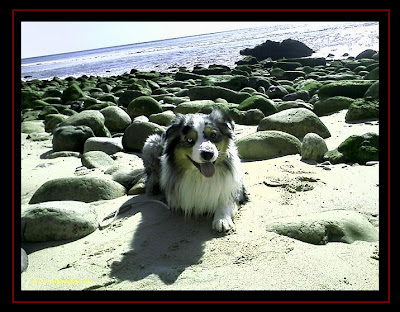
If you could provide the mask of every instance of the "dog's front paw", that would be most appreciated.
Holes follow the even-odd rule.
[[[213,229],[218,230],[216,231],[221,232],[225,233],[234,230],[234,226],[235,227],[231,217],[229,216],[224,216],[222,217],[215,217],[212,224]]]

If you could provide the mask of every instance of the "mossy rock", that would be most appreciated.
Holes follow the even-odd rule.
[[[128,115],[133,119],[136,117],[143,115],[147,117],[151,116],[150,115],[159,113],[163,112],[161,105],[153,98],[149,96],[140,96],[129,103],[127,110]]]
[[[363,165],[370,161],[379,161],[379,135],[375,133],[367,133],[363,135],[353,135],[349,137],[343,142],[338,146],[338,148],[327,152],[324,156],[324,160],[329,160],[332,164],[345,163],[357,163]]]
[[[252,109],[259,109],[263,112],[265,116],[268,116],[273,114],[277,112],[277,108],[275,106],[273,101],[263,96],[259,95],[254,95],[241,102],[240,105],[236,108],[241,111],[246,111]]]
[[[368,90],[375,81],[369,80],[340,80],[327,84],[323,86],[319,89],[318,94],[320,98],[324,98],[336,96],[344,96],[349,97],[354,99],[357,98],[362,98],[367,90]]]
[[[346,114],[345,119],[346,122],[359,122],[367,120],[379,120],[379,101],[375,99],[369,98],[361,98],[354,101],[350,106]]]

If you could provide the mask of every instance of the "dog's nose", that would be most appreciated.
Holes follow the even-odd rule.
[[[209,151],[202,151],[200,154],[203,159],[207,161],[211,159],[212,159],[212,158],[214,155],[214,153]]]

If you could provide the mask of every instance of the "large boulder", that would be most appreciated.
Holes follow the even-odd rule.
[[[247,48],[240,51],[240,55],[250,55],[256,57],[258,61],[266,59],[269,57],[273,60],[284,58],[293,58],[311,56],[315,51],[310,48],[303,43],[297,40],[290,39],[286,39],[281,42],[277,42],[268,40],[264,43],[257,46],[253,48]]]
[[[105,126],[105,118],[103,114],[99,111],[95,110],[86,110],[71,116],[60,123],[59,126],[65,126],[69,125],[78,126],[87,126],[91,128],[96,136],[112,137],[109,131]]]
[[[271,222],[267,225],[267,231],[273,232],[293,238],[308,243],[320,245],[330,242],[336,242],[351,243],[358,240],[370,242],[376,242],[379,238],[378,232],[368,219],[359,213],[354,211],[336,210],[314,213],[308,215],[282,218],[276,220]]]
[[[115,106],[109,106],[107,107],[100,110],[100,111],[103,115],[105,118],[105,125],[109,130],[113,132],[117,132],[121,131],[122,132],[129,126],[131,122],[131,118],[124,110],[119,107]]]
[[[77,126],[70,125],[66,126],[62,126],[56,128],[53,134],[53,138],[52,142],[53,146],[53,152],[66,151],[83,152],[85,142],[89,138],[94,137],[94,133],[90,127],[82,125],[83,126]]]
[[[275,106],[273,101],[261,95],[254,95],[241,102],[240,105],[236,108],[241,111],[246,111],[252,109],[258,109],[262,111],[265,116],[268,116],[273,114],[277,112],[277,108]]]
[[[328,129],[322,122],[318,117],[318,116],[311,111],[305,108],[291,108],[266,117],[262,119],[258,127],[257,131],[270,130],[277,130],[289,133],[300,139],[302,139],[306,134],[311,132],[317,134],[323,138],[327,138],[331,136],[331,135]]]
[[[25,242],[33,242],[50,241],[72,239],[76,239],[87,235],[95,231],[98,227],[97,215],[94,210],[87,204],[83,202],[73,201],[53,201],[49,202],[31,205],[23,207],[21,217],[21,240]]]
[[[333,82],[329,83],[323,86],[319,89],[318,94],[321,99],[336,96],[343,96],[355,99],[356,98],[362,98],[367,90],[368,90],[375,81],[371,80],[340,80]]]
[[[139,121],[134,121],[125,131],[122,140],[122,144],[125,150],[129,152],[129,151],[134,152],[141,152],[142,149],[146,140],[150,135],[155,133],[162,134],[165,130],[165,128],[156,124],[151,122]]]
[[[301,143],[299,139],[287,133],[279,131],[258,131],[260,132],[250,134],[237,140],[236,143],[240,157],[246,160],[259,160],[294,154],[299,154],[301,149]]]
[[[117,198],[125,195],[125,188],[118,183],[109,179],[92,176],[81,176],[77,177],[71,177],[59,178],[45,182],[34,194],[28,204],[33,204],[51,201],[74,201],[91,202],[101,200],[105,200]]]
[[[127,112],[129,116],[133,119],[136,117],[143,115],[147,117],[148,117],[152,114],[160,113],[163,112],[161,105],[153,98],[149,96],[141,96],[137,98],[136,98],[130,102],[127,108]]]
[[[353,135],[349,137],[343,142],[338,146],[338,148],[327,152],[324,156],[324,160],[329,160],[332,164],[345,163],[356,163],[364,165],[369,161],[375,161],[379,160],[379,135],[375,133],[370,132],[363,135]]]

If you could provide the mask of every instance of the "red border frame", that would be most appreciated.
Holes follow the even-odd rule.
[[[390,9],[12,9],[12,90],[12,303],[68,303],[72,302],[77,303],[152,303],[156,302],[159,303],[284,303],[289,301],[195,301],[100,301],[16,301],[14,292],[15,282],[15,278],[14,253],[15,255],[14,224],[15,219],[14,212],[15,203],[14,200],[15,192],[14,188],[15,180],[15,151],[15,136],[14,132],[15,126],[15,113],[14,108],[15,98],[14,96],[15,88],[14,84],[15,78],[14,68],[15,64],[14,50],[15,44],[15,34],[14,29],[15,17],[15,13],[20,12],[115,12],[208,12],[236,12],[240,13],[251,12],[307,12],[311,13],[316,12],[335,12],[339,13],[350,12],[387,12],[388,26],[387,32],[388,36],[388,66],[387,70],[388,74],[388,134],[388,221],[387,225],[388,229],[388,299],[383,301],[340,301],[342,303],[390,303],[390,209]],[[292,303],[336,303],[337,301],[290,301]]]

